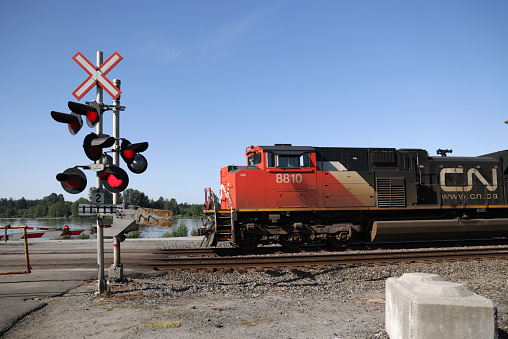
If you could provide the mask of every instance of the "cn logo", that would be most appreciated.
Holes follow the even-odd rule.
[[[473,175],[475,175],[480,181],[489,191],[493,191],[497,190],[497,171],[494,167],[492,170],[492,186],[487,181],[477,169],[473,168],[469,169],[467,173],[467,179],[468,187],[460,186],[450,187],[446,186],[446,174],[463,174],[463,168],[443,168],[440,173],[440,185],[442,190],[448,192],[467,192],[472,190],[473,186]]]

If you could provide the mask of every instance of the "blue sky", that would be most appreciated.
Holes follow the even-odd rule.
[[[2,73],[0,87],[3,156],[0,168],[0,197],[37,199],[55,192],[72,201],[88,194],[70,195],[63,191],[55,175],[69,167],[90,164],[81,147],[84,137],[94,130],[85,126],[75,137],[49,116],[52,110],[68,112],[67,101],[77,101],[71,94],[86,78],[86,74],[71,58],[79,51],[95,64],[97,51],[103,51],[105,60],[117,50],[124,58],[106,77],[122,81],[121,104],[127,108],[121,115],[121,136],[133,142],[148,141],[150,145],[145,154],[149,164],[145,174],[130,174],[130,188],[138,189],[152,198],[175,198],[179,202],[202,203],[204,187],[219,188],[219,168],[232,164],[245,165],[244,149],[250,145],[271,145],[275,143],[314,146],[424,148],[433,156],[437,148],[452,148],[455,155],[480,155],[508,148],[508,66],[508,3],[504,1],[324,1],[279,0],[235,1],[5,1],[0,1],[0,32]],[[112,134],[111,113],[105,113],[104,132]],[[93,88],[80,102],[95,100]],[[95,184],[94,172],[87,171],[89,186]],[[112,105],[112,98],[104,92],[104,102]]]

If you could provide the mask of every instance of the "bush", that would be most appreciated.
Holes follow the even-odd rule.
[[[140,231],[138,230],[134,231],[132,231],[127,234],[126,238],[140,238]]]
[[[164,237],[186,237],[188,234],[188,228],[184,222],[181,222],[178,227],[170,232],[166,232],[161,236]]]

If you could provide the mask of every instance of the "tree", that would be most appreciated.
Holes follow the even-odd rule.
[[[76,217],[74,216],[79,216],[79,204],[89,204],[90,202],[90,201],[82,197],[80,197],[80,198],[71,204],[71,216]]]
[[[127,205],[133,205],[141,207],[150,207],[150,203],[149,199],[144,193],[134,189],[126,189],[123,193],[123,203]]]
[[[174,216],[179,214],[179,209],[178,204],[176,199],[172,198],[171,198],[168,204],[168,208],[166,209],[173,211]]]
[[[65,201],[62,193],[58,195],[55,193],[51,193],[51,194],[43,198],[43,203],[49,206],[55,203],[59,202],[63,202]]]
[[[28,208],[28,204],[25,198],[23,196],[22,198],[16,201],[15,203],[15,207],[18,209],[26,209]]]
[[[57,218],[68,217],[71,215],[71,204],[69,201],[68,203],[59,201],[49,206],[48,211],[48,216]]]

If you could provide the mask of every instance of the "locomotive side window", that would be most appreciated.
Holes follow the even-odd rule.
[[[276,157],[274,153],[269,153],[271,152],[267,153],[266,152],[267,158],[267,167],[270,168],[275,168],[276,166]]]
[[[281,154],[267,153],[267,167],[272,168],[276,167],[281,168],[310,168],[310,156],[307,152],[301,155],[289,155]]]
[[[257,153],[248,157],[248,164],[249,166],[253,166],[261,163],[261,153]]]
[[[278,158],[278,167],[288,167],[295,168],[299,167],[299,156],[291,155],[279,155]]]
[[[302,163],[301,167],[308,168],[310,167],[310,155],[307,153],[306,153],[301,156],[301,159]]]

